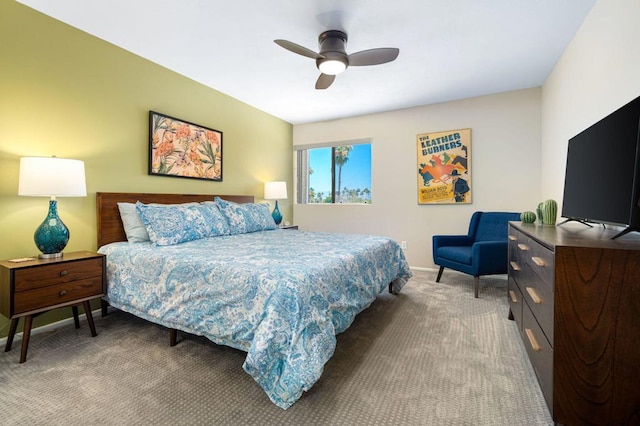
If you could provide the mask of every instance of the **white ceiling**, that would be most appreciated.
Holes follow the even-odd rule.
[[[436,103],[541,85],[597,0],[233,0],[19,0],[19,2],[289,122],[293,124],[333,119]],[[275,44],[273,39],[285,39],[317,51],[319,34],[328,29],[340,29],[348,33],[347,53],[379,47],[398,47],[401,53],[396,61],[378,66],[352,67],[338,76],[331,87],[324,91],[314,90],[314,84],[319,74],[314,60],[290,52]]]

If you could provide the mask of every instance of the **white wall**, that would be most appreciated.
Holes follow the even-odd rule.
[[[405,252],[411,267],[433,267],[431,237],[435,234],[466,234],[470,216],[475,210],[492,211],[511,211],[534,210],[540,199],[541,88],[536,88],[452,102],[333,121],[293,125],[293,144],[298,145],[368,138],[372,139],[372,185],[373,205],[294,205],[294,222],[304,230],[386,235],[400,241],[407,241],[408,248]],[[471,127],[472,205],[417,205],[417,157],[416,134],[452,130]]]
[[[561,202],[563,191],[567,144],[570,138],[636,97],[640,95],[640,0],[599,0],[589,14],[543,86],[542,91],[542,163],[544,170],[541,183],[541,193],[544,198],[553,198]],[[615,151],[603,155],[603,161],[615,163]],[[603,141],[604,152],[614,146]]]

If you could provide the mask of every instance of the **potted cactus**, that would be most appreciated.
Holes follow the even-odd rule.
[[[557,202],[552,199],[548,199],[543,202],[542,211],[542,223],[546,225],[555,225],[557,217]]]
[[[520,216],[521,222],[526,223],[534,223],[536,220],[536,215],[534,212],[530,211],[523,211]]]

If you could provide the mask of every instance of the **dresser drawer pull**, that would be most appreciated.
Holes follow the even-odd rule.
[[[519,245],[518,243],[518,248],[523,251],[528,251],[529,249],[529,248],[526,244],[520,243]]]
[[[534,256],[530,258],[532,259],[532,260],[537,266],[542,267],[546,266],[546,263],[543,258],[538,257]]]
[[[510,235],[508,236],[509,240],[513,241],[517,241],[517,237],[512,235]]]
[[[510,264],[513,270],[516,271],[520,271],[521,269],[518,264],[514,261],[511,261]]]
[[[68,293],[67,292],[66,290],[63,290],[59,292],[59,296],[63,297],[64,296]]]
[[[526,328],[525,331],[526,334],[532,349],[537,352],[541,350],[541,349],[531,329]]]
[[[60,272],[60,276],[66,276],[68,273],[68,271],[66,270],[64,270]]]
[[[509,293],[512,303],[518,303],[518,301],[517,296],[513,290],[509,290]]]
[[[535,304],[539,304],[543,302],[542,301],[540,297],[538,295],[534,288],[528,287],[526,287],[526,290]]]

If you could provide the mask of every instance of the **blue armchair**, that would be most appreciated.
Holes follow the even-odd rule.
[[[500,212],[475,212],[471,218],[468,235],[433,235],[433,253],[434,263],[440,266],[436,281],[439,282],[445,267],[472,275],[474,279],[474,296],[478,298],[479,277],[482,275],[501,274],[507,273],[508,264],[508,221],[520,221],[520,213]]]

